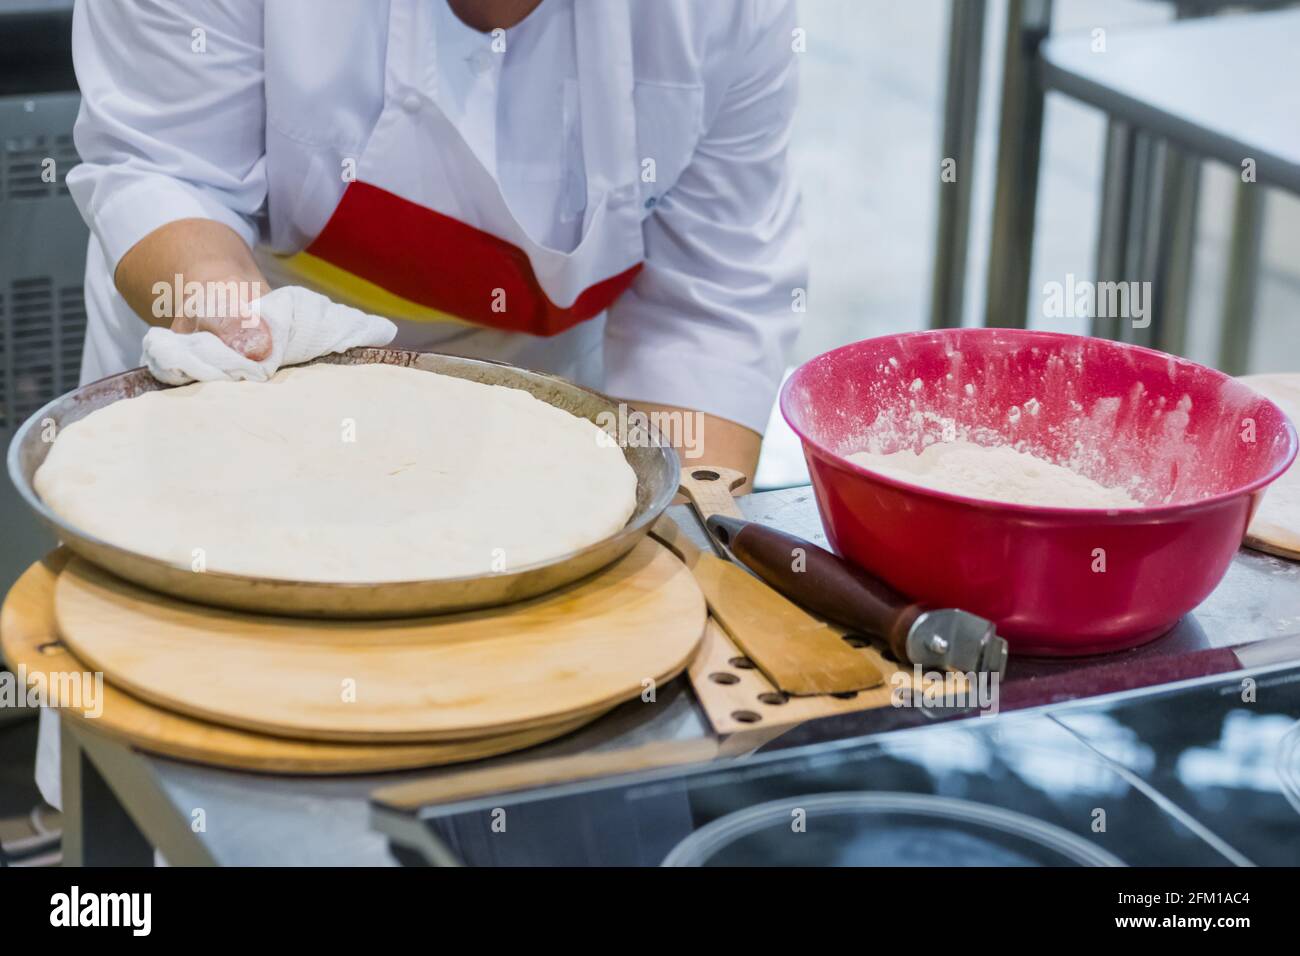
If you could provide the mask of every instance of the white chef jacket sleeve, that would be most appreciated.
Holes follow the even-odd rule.
[[[111,272],[130,247],[167,222],[202,217],[227,224],[252,245],[256,237],[254,217],[267,195],[264,171],[263,6],[260,0],[133,0],[129,2],[78,1],[74,9],[72,38],[74,65],[83,98],[73,137],[82,162],[67,174],[68,187],[83,216],[102,245]]]
[[[807,271],[797,190],[789,170],[788,147],[797,93],[797,69],[791,40],[796,18],[793,1],[748,4],[755,16],[737,41],[729,89],[680,178],[664,195],[643,228],[646,252],[644,267],[632,285],[608,311],[604,354],[606,391],[623,399],[688,407],[732,420],[761,433],[765,429],[788,351],[797,335]]]

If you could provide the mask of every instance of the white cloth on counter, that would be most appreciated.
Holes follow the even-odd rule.
[[[157,379],[172,386],[197,381],[267,381],[282,367],[310,361],[325,354],[342,352],[354,347],[387,345],[397,334],[397,326],[388,319],[333,302],[325,296],[300,286],[281,287],[253,302],[253,308],[269,328],[272,346],[269,356],[260,362],[245,357],[210,332],[179,333],[163,328],[152,328],[144,335],[142,362]]]
[[[61,770],[60,761],[60,714],[50,707],[41,707],[39,715],[37,753],[35,778],[38,789],[45,802],[56,809],[62,810]]]

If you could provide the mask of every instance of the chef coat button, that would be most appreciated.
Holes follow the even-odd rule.
[[[403,109],[409,113],[414,113],[419,111],[421,107],[421,98],[416,92],[409,92],[403,98],[401,104]]]

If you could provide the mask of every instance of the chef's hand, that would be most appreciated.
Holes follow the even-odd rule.
[[[181,314],[172,319],[171,330],[180,333],[207,331],[217,336],[228,346],[253,361],[261,361],[270,355],[272,346],[269,328],[253,306],[251,301],[270,291],[269,286],[241,280],[226,280],[224,292],[216,292],[212,297],[217,303],[217,308],[202,310],[203,314],[196,316]],[[216,289],[218,282],[206,284],[208,288]],[[221,300],[224,296],[224,308]]]
[[[234,230],[214,220],[186,219],[167,223],[145,236],[122,257],[115,273],[116,287],[136,313],[151,325],[168,326],[181,334],[208,330],[232,348],[254,361],[261,361],[271,353],[271,339],[268,327],[250,306],[253,301],[271,290],[245,242]],[[197,282],[204,291],[203,308],[190,310],[199,314],[186,315],[186,288]]]

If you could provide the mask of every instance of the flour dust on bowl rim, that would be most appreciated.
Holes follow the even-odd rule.
[[[1138,346],[1058,333],[980,328],[905,333],[862,341],[820,355],[796,369],[781,392],[781,412],[802,443],[825,530],[834,549],[912,598],[933,606],[955,606],[994,620],[1015,653],[1057,656],[1099,653],[1138,645],[1164,633],[1212,591],[1226,571],[1267,485],[1284,472],[1297,454],[1296,430],[1276,404],[1226,375],[1189,361]],[[1108,487],[1124,487],[1142,506],[1110,510],[1019,505],[966,497],[905,483],[846,460],[862,449],[888,454],[955,438],[986,445],[1008,444],[1078,472]]]

